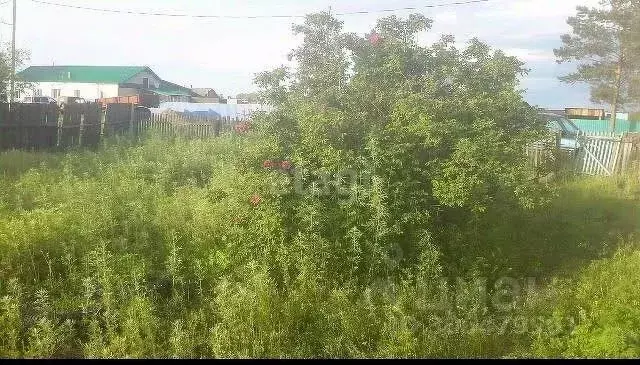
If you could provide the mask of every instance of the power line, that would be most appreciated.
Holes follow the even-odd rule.
[[[304,15],[247,15],[243,16],[225,15],[199,15],[179,13],[167,13],[140,11],[135,11],[114,9],[96,8],[59,3],[41,0],[31,0],[32,2],[46,5],[62,7],[74,9],[109,13],[135,15],[173,17],[202,18],[233,19],[248,19],[271,18],[304,18]],[[493,0],[468,0],[466,1],[461,1],[438,4],[433,4],[414,7],[408,7],[377,10],[368,10],[336,13],[335,16],[341,16],[367,14],[424,9],[466,5],[480,3],[485,3]]]
[[[190,14],[168,13],[150,12],[142,11],[144,12],[135,11],[114,9],[96,8],[51,2],[39,0],[31,0],[32,2],[42,4],[67,8],[100,12],[135,15],[153,16],[176,17],[205,18],[219,18],[242,19],[267,18],[290,18],[305,17],[298,15],[267,15],[245,16],[210,15],[198,15]]]
[[[485,3],[492,0],[469,0],[467,1],[462,1],[454,2],[439,4],[434,4],[426,5],[415,7],[409,7],[399,8],[385,9],[370,11],[356,11],[350,12],[336,13],[335,15],[339,16],[350,15],[364,14],[379,13],[390,12],[403,11],[418,10],[430,8],[435,8],[453,6],[470,5],[468,4]]]

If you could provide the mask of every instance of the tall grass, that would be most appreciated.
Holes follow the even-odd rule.
[[[614,255],[621,242],[637,243],[640,230],[640,183],[631,179],[577,179],[561,183],[551,204],[532,212],[506,206],[492,208],[482,219],[451,224],[437,237],[447,237],[447,242],[421,241],[422,253],[413,263],[383,275],[369,275],[366,270],[384,264],[384,257],[355,229],[346,237],[331,236],[332,213],[318,214],[313,197],[308,197],[308,214],[292,217],[287,195],[273,193],[272,185],[281,181],[283,174],[258,168],[262,151],[249,138],[224,137],[208,141],[167,140],[155,136],[138,145],[119,141],[95,151],[78,151],[62,154],[7,152],[0,154],[0,357],[77,357],[100,358],[185,357],[453,357],[546,356],[633,356],[638,349],[634,334],[640,328],[629,310],[637,299],[632,289],[638,279],[637,252],[632,247]],[[501,277],[535,278],[540,285],[518,296],[502,309],[487,301],[487,292],[473,281],[483,278],[490,283]],[[511,323],[520,318],[541,318],[550,321],[576,311],[585,314],[576,324],[576,332],[545,336],[532,327],[515,335]],[[304,231],[291,231],[292,221],[310,228]],[[581,269],[593,260],[600,260],[589,269]],[[250,202],[253,195],[262,197],[258,204]],[[560,285],[554,277],[568,278]],[[615,296],[617,304],[606,304]]]

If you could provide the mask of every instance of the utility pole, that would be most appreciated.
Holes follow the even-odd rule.
[[[14,101],[15,95],[15,78],[16,60],[15,47],[16,25],[16,0],[13,0],[12,36],[12,62],[11,77],[11,81],[9,101],[9,106]]]

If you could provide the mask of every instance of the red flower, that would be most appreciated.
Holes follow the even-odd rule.
[[[369,37],[369,41],[372,45],[376,46],[382,41],[382,37],[378,34],[375,32],[373,32]]]
[[[259,195],[255,194],[251,197],[250,202],[253,206],[257,206],[258,205],[262,202],[262,199]]]
[[[234,126],[234,130],[238,133],[243,133],[247,132],[250,128],[250,124],[247,122],[243,121],[243,122],[238,123]]]
[[[281,162],[281,168],[288,171],[289,170],[292,168],[292,165],[290,161],[289,161],[286,160]]]
[[[274,166],[274,162],[270,160],[265,160],[263,163],[263,167],[266,168],[272,168]]]

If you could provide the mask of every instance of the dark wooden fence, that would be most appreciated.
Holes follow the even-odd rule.
[[[10,109],[8,104],[0,104],[0,150],[15,148],[26,149],[47,149],[56,147],[58,139],[58,110],[55,105],[41,104],[14,104]]]
[[[136,108],[131,104],[108,104],[104,110],[97,103],[79,104],[68,104],[64,110],[60,110],[55,104],[35,104],[17,103],[12,105],[0,104],[0,150],[14,149],[35,150],[62,150],[77,146],[92,147],[99,145],[103,137],[118,135],[131,135],[135,137],[142,135],[145,130],[152,130],[165,136],[191,138],[208,138],[218,136],[222,133],[233,131],[236,127],[247,128],[244,117],[209,117],[187,116],[176,113],[153,115],[146,108]]]
[[[76,146],[93,147],[97,146],[104,136],[129,133],[140,118],[147,117],[136,111],[131,104],[109,104],[104,111],[100,105],[95,103],[79,104],[68,104],[63,110],[52,104],[37,104],[17,103],[10,105],[5,103],[0,105],[0,150],[14,149],[37,150],[48,150],[65,149]]]

